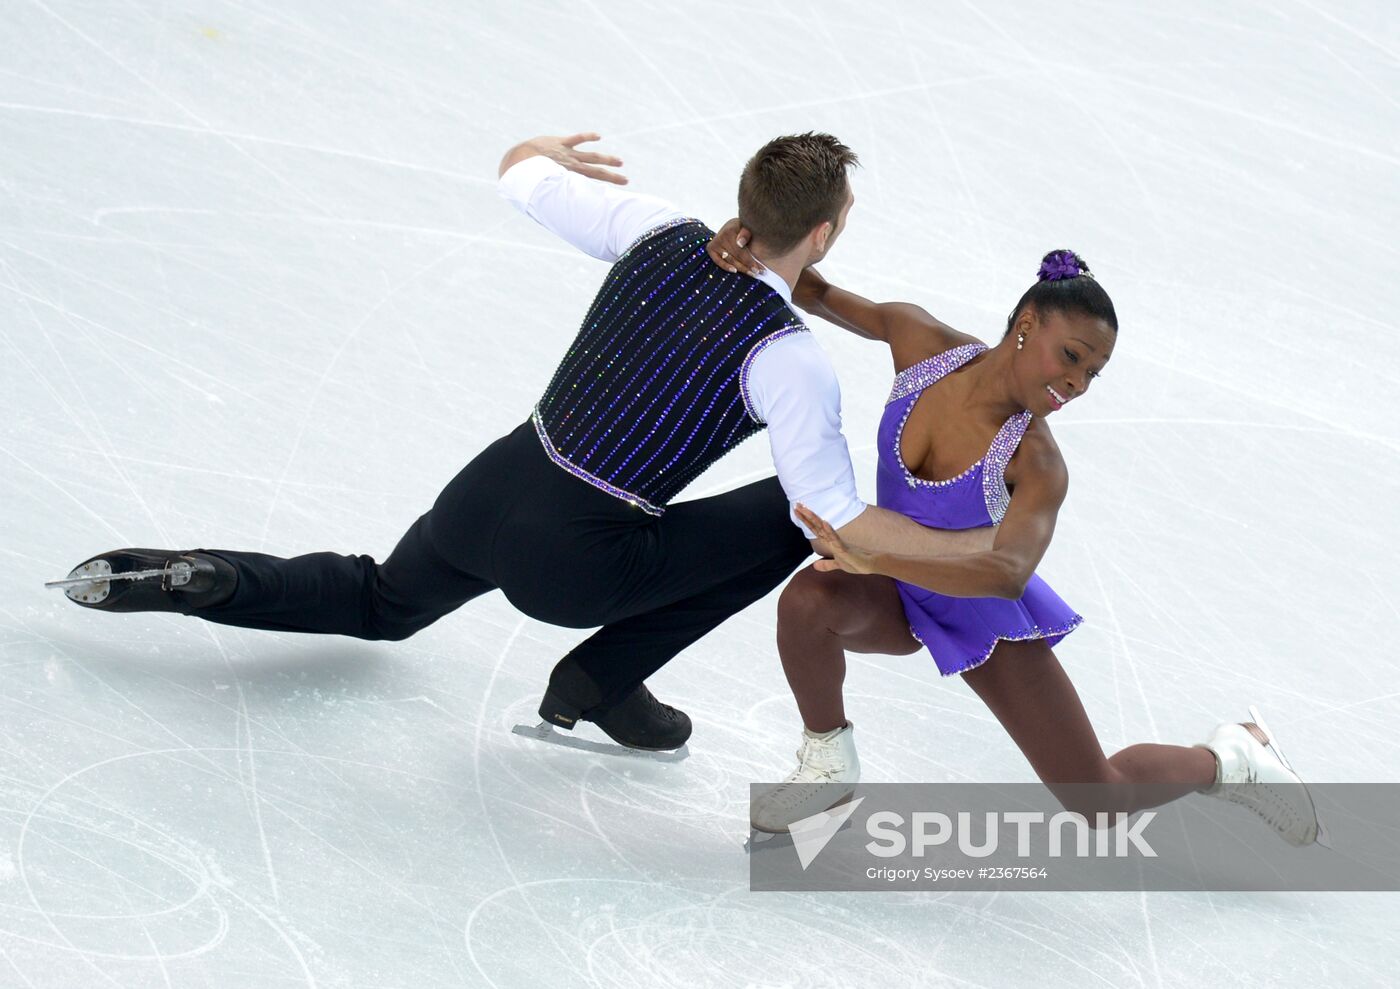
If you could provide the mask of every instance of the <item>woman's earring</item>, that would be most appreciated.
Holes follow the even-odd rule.
[[[1018,350],[1023,350],[1026,335],[1023,330],[1018,336],[1018,340],[1017,347]]]

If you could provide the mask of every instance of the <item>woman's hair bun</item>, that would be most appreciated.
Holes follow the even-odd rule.
[[[1085,276],[1093,277],[1087,265],[1079,255],[1067,249],[1058,249],[1047,253],[1042,260],[1038,274],[1038,281],[1060,281]]]

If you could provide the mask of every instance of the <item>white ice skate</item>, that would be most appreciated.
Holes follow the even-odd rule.
[[[751,826],[754,830],[771,833],[787,833],[791,824],[848,801],[852,796],[861,773],[853,738],[853,725],[848,722],[844,727],[816,735],[804,729],[802,742],[797,754],[799,765],[781,784],[757,797],[751,809]]]
[[[1216,782],[1202,793],[1244,806],[1259,816],[1292,845],[1303,846],[1317,842],[1326,845],[1326,837],[1307,787],[1288,762],[1256,708],[1251,706],[1249,710],[1252,722],[1220,725],[1205,744],[1197,746],[1210,750],[1217,758]]]

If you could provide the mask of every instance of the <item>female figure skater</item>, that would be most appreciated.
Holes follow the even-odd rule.
[[[1084,396],[1110,359],[1118,336],[1113,302],[1077,254],[1059,249],[1044,256],[1037,281],[1015,305],[1002,341],[993,348],[942,323],[917,306],[901,303],[877,304],[827,283],[812,267],[805,270],[793,295],[796,305],[853,332],[889,344],[897,374],[878,432],[878,504],[934,528],[959,529],[999,525],[992,550],[966,557],[937,559],[869,552],[844,542],[821,518],[799,506],[798,513],[833,555],[794,576],[779,602],[777,644],[805,726],[797,770],[753,805],[752,825],[773,832],[849,798],[859,777],[859,765],[842,698],[846,651],[906,655],[926,646],[943,675],[959,674],[988,706],[1046,784],[1071,811],[1131,813],[1199,790],[1248,805],[1293,845],[1317,841],[1318,825],[1311,798],[1253,709],[1250,723],[1221,725],[1204,745],[1135,744],[1106,758],[1079,698],[1051,648],[1083,620],[1034,571],[1050,543],[1069,477],[1046,418]],[[716,237],[710,254],[723,266],[753,269],[755,259],[743,249],[742,231],[733,220]],[[1116,784],[1084,789],[1073,784]]]

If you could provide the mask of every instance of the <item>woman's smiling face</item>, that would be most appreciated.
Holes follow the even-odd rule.
[[[1016,356],[1017,384],[1023,406],[1038,415],[1048,415],[1086,393],[1093,380],[1099,376],[1111,357],[1117,334],[1105,320],[1093,316],[1050,309],[1043,314],[1030,310],[1022,314],[1013,332],[1019,338],[1024,331],[1024,344]]]

